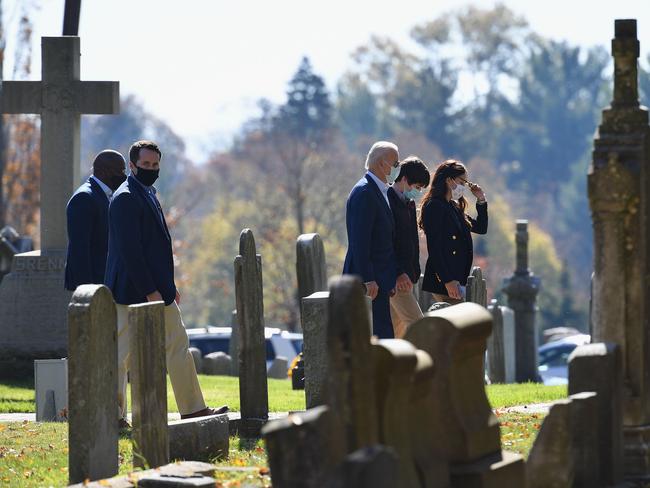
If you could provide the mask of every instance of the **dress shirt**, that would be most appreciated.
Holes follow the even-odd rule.
[[[94,181],[98,183],[98,184],[104,192],[106,196],[109,201],[110,202],[112,198],[113,192],[109,187],[98,178],[96,176],[92,175],[91,177]]]
[[[387,193],[389,186],[370,171],[366,172],[375,182],[379,188],[390,210],[390,205]]]

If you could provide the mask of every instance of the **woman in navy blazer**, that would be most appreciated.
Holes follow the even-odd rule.
[[[486,234],[488,226],[488,217],[486,196],[480,186],[468,181],[466,167],[456,160],[447,160],[439,165],[434,174],[432,185],[422,201],[419,225],[425,232],[429,255],[426,264],[422,286],[423,290],[433,293],[436,300],[457,303],[463,300],[464,290],[471,269],[473,258],[473,243],[471,233]],[[476,207],[478,218],[474,219],[465,213],[468,203],[464,196],[468,190],[477,198]]]

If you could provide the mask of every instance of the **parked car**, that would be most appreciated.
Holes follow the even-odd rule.
[[[569,357],[575,348],[590,342],[590,335],[586,334],[577,334],[541,345],[538,350],[538,371],[542,380],[545,385],[556,385],[568,383],[568,361]]]
[[[303,336],[301,333],[293,333],[277,328],[269,327],[265,327],[265,338],[267,369],[277,356],[285,356],[290,363],[302,350]],[[232,331],[230,327],[215,327],[209,326],[207,327],[187,329],[190,347],[195,347],[199,349],[203,356],[210,353],[220,351],[229,354],[229,345]]]

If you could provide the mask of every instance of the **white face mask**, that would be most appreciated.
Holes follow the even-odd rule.
[[[465,192],[465,186],[463,185],[457,184],[457,186],[456,187],[452,189],[452,194],[451,192],[452,199],[457,200],[464,196]]]

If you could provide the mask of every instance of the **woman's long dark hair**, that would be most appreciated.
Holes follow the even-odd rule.
[[[421,201],[420,208],[420,214],[418,224],[419,227],[424,230],[423,212],[422,211],[426,205],[431,199],[436,198],[446,199],[448,189],[446,183],[447,178],[455,178],[467,173],[465,166],[457,160],[450,159],[444,161],[436,168],[430,188]],[[467,225],[471,225],[465,213],[467,205],[467,201],[463,196],[458,200],[458,204],[452,201],[461,211]]]

